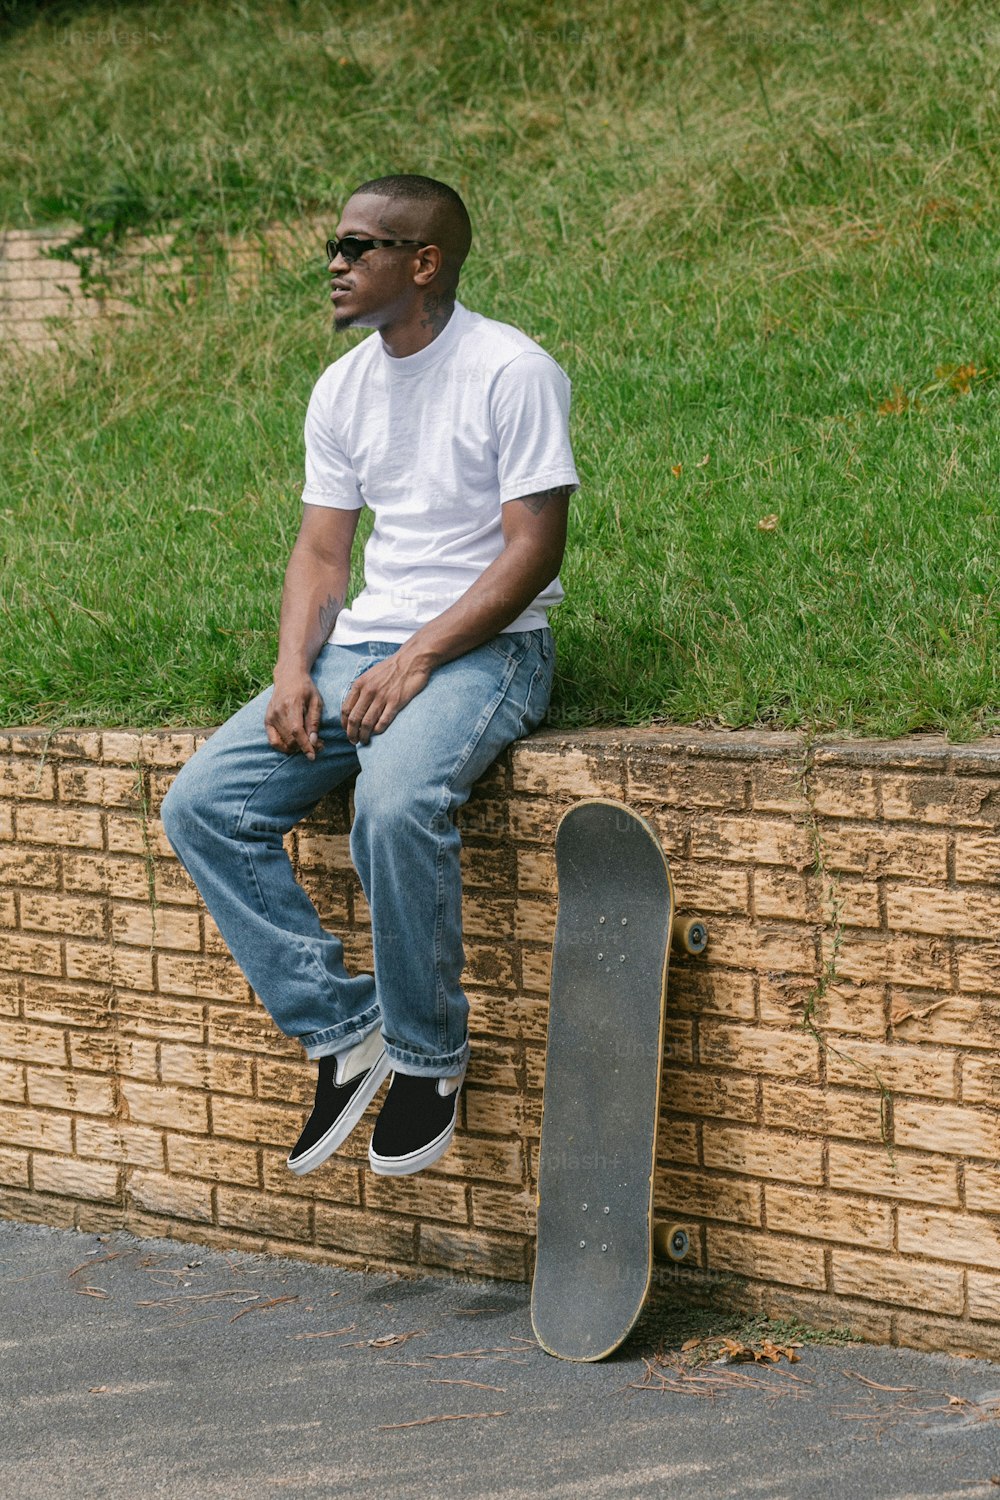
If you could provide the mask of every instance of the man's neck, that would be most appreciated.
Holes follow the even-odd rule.
[[[426,293],[421,304],[405,322],[379,330],[387,353],[394,358],[403,358],[419,352],[433,342],[446,327],[455,309],[455,294]]]

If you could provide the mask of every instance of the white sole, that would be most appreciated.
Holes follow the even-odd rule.
[[[369,1149],[369,1163],[371,1171],[376,1175],[399,1176],[415,1173],[431,1165],[442,1157],[451,1145],[455,1129],[455,1121],[453,1120],[443,1132],[425,1146],[404,1156],[387,1158],[376,1154],[370,1144]]]
[[[349,1104],[322,1137],[307,1151],[292,1161],[290,1157],[286,1164],[292,1172],[301,1175],[313,1170],[329,1158],[347,1138],[359,1122],[365,1111],[391,1070],[390,1062],[384,1052],[371,1069],[368,1077],[352,1097]]]

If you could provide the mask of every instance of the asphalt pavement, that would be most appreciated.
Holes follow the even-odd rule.
[[[0,1221],[0,1493],[8,1500],[135,1500],[154,1495],[176,1500],[360,1497],[387,1500],[521,1500],[525,1497],[666,1500],[890,1500],[1000,1497],[1000,1364],[847,1342],[794,1344],[787,1330],[659,1310],[645,1319],[618,1355],[600,1364],[566,1363],[544,1353],[532,1339],[528,1289],[523,1285],[426,1277],[412,1280],[115,1232],[99,1235]],[[778,1363],[718,1362],[726,1332],[734,1344],[761,1353],[770,1333]]]

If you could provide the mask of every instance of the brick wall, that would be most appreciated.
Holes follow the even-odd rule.
[[[209,277],[223,267],[231,285],[241,289],[254,285],[265,266],[298,262],[311,255],[319,266],[328,219],[316,219],[290,225],[272,225],[254,236],[229,238],[224,245],[186,246],[184,254],[177,253],[174,234],[127,235],[112,257],[91,262],[93,271],[101,274],[86,291],[76,263],[54,258],[52,252],[67,245],[80,228],[72,225],[0,230],[0,343],[29,352],[50,351],[58,347],[60,333],[67,329],[78,334],[94,322],[131,316],[157,289],[165,287],[178,288]]]
[[[706,956],[673,962],[656,1216],[688,1227],[692,1248],[685,1267],[662,1266],[658,1288],[667,1297],[725,1297],[890,1343],[1000,1356],[1000,890],[1000,742],[950,748],[933,739],[807,747],[797,736],[657,731],[540,733],[499,762],[464,809],[467,951],[474,1048],[455,1147],[436,1169],[407,1180],[376,1179],[365,1168],[365,1129],[323,1169],[298,1179],[283,1164],[311,1101],[313,1069],[256,1003],[163,838],[155,808],[198,737],[190,733],[9,733],[0,737],[0,1213],[90,1229],[113,1227],[397,1269],[444,1268],[525,1280],[530,1274],[549,956],[555,914],[552,834],[559,811],[584,794],[622,797],[653,821],[672,860],[682,910],[707,917],[712,937]],[[323,917],[343,931],[349,964],[370,962],[368,915],[348,858],[349,804],[338,794],[291,839],[293,858]]]

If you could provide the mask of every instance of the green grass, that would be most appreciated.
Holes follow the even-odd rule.
[[[192,243],[272,222],[336,212],[353,184],[387,170],[425,171],[455,183],[468,199],[477,233],[462,300],[537,335],[574,378],[574,443],[582,478],[563,575],[568,600],[553,616],[561,663],[550,722],[756,724],[881,735],[935,728],[964,739],[1000,726],[997,481],[1000,470],[1000,358],[996,339],[1000,21],[991,2],[842,3],[550,4],[529,0],[488,7],[448,0],[369,4],[189,3],[31,6],[13,3],[0,56],[0,225],[75,220],[106,245],[127,229],[177,225]],[[303,410],[315,375],[347,345],[332,335],[318,254],[239,296],[224,282],[150,305],[130,328],[0,372],[5,407],[0,522],[3,546],[0,723],[215,723],[271,677],[282,569],[298,524]]]

